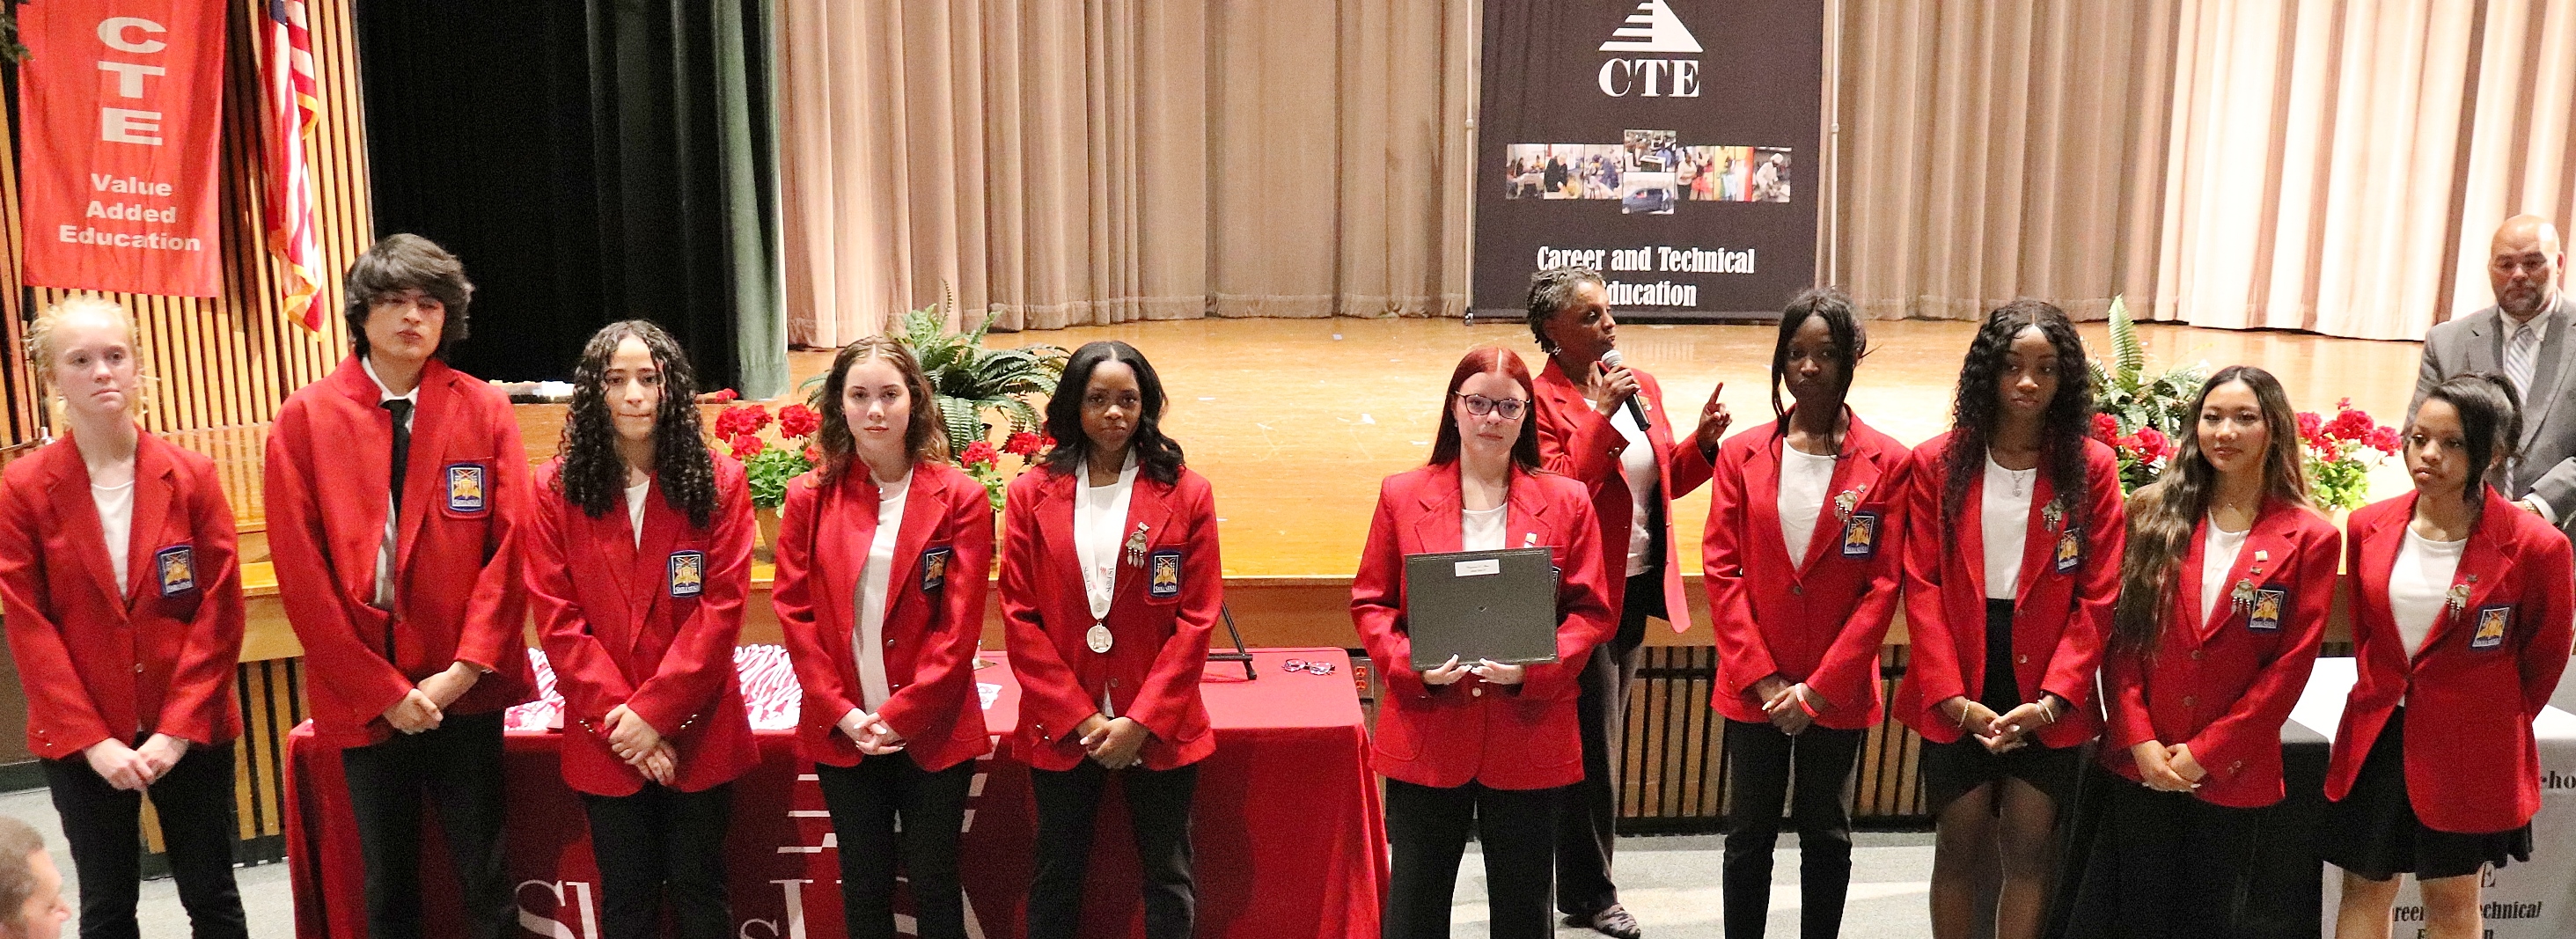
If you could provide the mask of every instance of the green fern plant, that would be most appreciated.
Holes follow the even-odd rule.
[[[2207,376],[2203,364],[2182,365],[2151,375],[2147,370],[2147,356],[2135,322],[2126,309],[2124,297],[2115,296],[2109,311],[2110,353],[2108,364],[2098,358],[2087,362],[2095,390],[2097,412],[2117,420],[2117,440],[2108,440],[2120,454],[2124,487],[2130,489],[2151,481],[2162,471],[2164,457],[2143,459],[2116,441],[2134,437],[2143,429],[2154,428],[2168,441],[2177,441],[2191,425],[2190,404]]]
[[[956,332],[947,329],[948,312],[954,309],[954,295],[944,285],[941,303],[902,314],[901,337],[919,361],[933,389],[952,461],[958,459],[973,443],[986,440],[988,423],[1002,424],[1006,435],[1041,430],[1044,417],[1029,398],[1053,393],[1070,352],[1053,344],[991,350],[982,346],[987,330],[984,322]],[[1000,417],[999,421],[987,421],[987,414]]]

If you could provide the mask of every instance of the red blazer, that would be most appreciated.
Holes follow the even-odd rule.
[[[2102,677],[2109,717],[2099,758],[2106,767],[2134,781],[2142,779],[2128,748],[2145,741],[2186,745],[2208,774],[2193,795],[2212,804],[2238,808],[2267,807],[2284,797],[2280,730],[2303,691],[2315,661],[2332,606],[2342,539],[2334,524],[2305,506],[2266,500],[2226,580],[2227,587],[2207,618],[2201,617],[2204,552],[2209,525],[2201,520],[2174,572],[2175,594],[2159,644],[2150,656],[2125,650],[2107,653]],[[2239,586],[2252,593],[2243,606],[2234,599]]]
[[[1000,589],[1011,663],[1022,689],[1014,747],[1033,768],[1071,770],[1085,757],[1074,728],[1097,712],[1105,689],[1118,716],[1132,717],[1153,733],[1140,753],[1145,769],[1164,770],[1196,762],[1214,751],[1215,740],[1199,688],[1211,631],[1224,603],[1219,541],[1211,488],[1203,477],[1183,467],[1175,484],[1161,484],[1141,474],[1135,479],[1124,531],[1148,533],[1144,565],[1121,563],[1106,624],[1114,639],[1108,654],[1092,653],[1085,636],[1094,623],[1075,548],[1074,502],[1079,476],[1040,471],[1020,475],[1009,488]],[[1164,589],[1154,589],[1151,579],[1167,566],[1177,578]]]
[[[908,743],[906,752],[921,768],[936,772],[991,750],[972,665],[979,639],[992,555],[994,516],[983,486],[950,464],[924,459],[916,463],[904,507],[890,578],[882,655],[892,695],[879,707],[879,717]],[[828,484],[814,471],[790,481],[782,510],[772,600],[803,694],[798,740],[805,758],[837,766],[854,766],[863,755],[836,723],[851,710],[861,710],[861,682],[852,644],[858,623],[854,602],[877,523],[878,489],[865,466],[853,459],[847,471]],[[927,557],[944,571],[923,570]]]
[[[1711,705],[1726,718],[1755,724],[1769,720],[1749,691],[1772,674],[1807,684],[1830,703],[1816,722],[1831,729],[1862,730],[1876,725],[1882,717],[1879,671],[1880,647],[1896,612],[1903,525],[1903,484],[1909,451],[1895,440],[1869,427],[1846,410],[1850,425],[1806,555],[1788,557],[1778,505],[1784,437],[1773,422],[1733,436],[1721,446],[1713,475],[1711,509],[1701,546],[1720,666]]]
[[[1599,521],[1614,635],[1623,603],[1628,532],[1632,529],[1632,497],[1619,462],[1628,440],[1605,418],[1594,411],[1583,390],[1551,360],[1534,381],[1541,462],[1547,470],[1574,478],[1586,486]],[[1666,423],[1661,387],[1649,373],[1632,369],[1640,385],[1636,398],[1646,414],[1646,433],[1660,471],[1664,589],[1668,621],[1676,633],[1688,632],[1691,622],[1672,526],[1672,500],[1691,492],[1710,479],[1711,464],[1695,444],[1678,445]]]
[[[753,514],[744,471],[736,461],[717,453],[713,463],[718,502],[706,528],[693,528],[686,514],[670,506],[657,479],[645,498],[641,545],[622,498],[605,515],[591,518],[556,489],[561,459],[552,460],[538,471],[527,585],[540,635],[566,706],[561,760],[564,779],[576,790],[607,797],[640,792],[647,777],[612,754],[604,728],[607,713],[623,703],[672,743],[679,753],[674,789],[699,792],[733,780],[761,762],[732,660],[748,591]]]
[[[2102,720],[2093,692],[2115,597],[2125,536],[2125,517],[2114,453],[2096,440],[2085,443],[2087,491],[2075,495],[2082,507],[2073,535],[2080,549],[2066,571],[2059,571],[2055,553],[2071,522],[2052,526],[2044,509],[2056,496],[2045,472],[2036,477],[2015,606],[2013,646],[2021,700],[2030,702],[2043,691],[2059,695],[2072,711],[2036,734],[2039,743],[2054,748],[2074,747],[2096,736]],[[1983,473],[1971,476],[1952,538],[1943,539],[1941,511],[1947,433],[1914,448],[1907,489],[1904,603],[1913,658],[1891,704],[1897,716],[1929,741],[1946,744],[1962,738],[1961,728],[1937,707],[1953,696],[1976,698],[1983,686],[1985,659],[1985,578],[1980,513]]]
[[[296,392],[283,404],[267,439],[264,473],[267,531],[282,604],[308,660],[308,699],[319,739],[340,746],[380,743],[393,733],[380,716],[421,681],[461,661],[489,671],[446,711],[468,715],[499,710],[528,700],[534,686],[525,648],[527,613],[521,569],[528,496],[528,466],[516,419],[503,392],[433,359],[421,374],[397,532],[394,615],[372,607],[388,506],[393,418],[379,405],[380,389],[354,356],[327,377]]]
[[[116,583],[84,460],[68,435],[7,466],[0,496],[0,607],[28,706],[27,736],[30,749],[41,758],[67,759],[110,736],[129,742],[138,728],[210,746],[233,740],[241,734],[241,717],[232,686],[245,626],[233,516],[211,460],[143,432],[138,439],[126,583]]]
[[[2468,595],[2456,614],[2439,618],[2420,652],[2409,659],[2389,608],[2387,584],[2417,497],[2413,493],[2365,507],[2349,516],[2346,557],[2358,588],[2351,607],[2358,675],[2343,712],[2326,778],[2326,795],[2337,801],[2347,796],[2370,748],[2403,696],[2407,710],[2405,778],[2410,801],[2422,822],[2440,832],[2477,833],[2511,830],[2529,821],[2540,805],[2538,757],[2532,727],[2569,662],[2576,568],[2566,536],[2490,490],[2454,580]]]
[[[1583,777],[1576,712],[1577,680],[1590,649],[1610,636],[1618,624],[1597,540],[1601,533],[1583,485],[1566,477],[1510,471],[1506,547],[1550,546],[1560,571],[1558,605],[1563,619],[1556,633],[1559,662],[1526,666],[1521,686],[1490,686],[1471,674],[1448,686],[1427,686],[1412,667],[1406,625],[1403,559],[1410,554],[1461,550],[1459,467],[1453,461],[1386,478],[1353,583],[1352,614],[1357,631],[1380,673],[1384,691],[1373,736],[1373,767],[1384,776],[1420,785],[1451,788],[1473,781],[1498,789],[1539,789],[1572,784]]]

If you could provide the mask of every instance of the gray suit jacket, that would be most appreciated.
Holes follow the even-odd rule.
[[[2562,528],[2576,534],[2576,404],[2565,400],[2576,395],[2576,342],[2576,297],[2561,289],[2551,309],[2532,384],[2534,391],[2523,403],[2523,426],[2518,457],[2510,468],[2505,494],[2516,501],[2534,495],[2547,504]],[[2424,345],[2418,380],[2408,413],[2442,380],[2472,372],[2501,373],[2505,325],[2500,309],[2492,306],[2433,327]]]

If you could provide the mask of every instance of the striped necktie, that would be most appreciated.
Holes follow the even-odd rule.
[[[2522,401],[2530,401],[2539,345],[2539,327],[2537,321],[2523,324],[2509,336],[2504,357],[2504,369]]]

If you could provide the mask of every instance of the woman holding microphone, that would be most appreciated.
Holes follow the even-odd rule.
[[[669,895],[677,937],[722,939],[732,934],[722,851],[730,807],[730,783],[760,763],[732,659],[748,588],[753,517],[745,475],[738,462],[709,452],[701,435],[692,371],[676,340],[648,320],[611,323],[593,336],[576,368],[573,398],[558,455],[537,473],[528,585],[536,622],[566,708],[561,773],[583,798],[602,885],[604,934],[612,939],[657,937],[663,897]]]
[[[1866,333],[1849,299],[1837,290],[1811,288],[1791,301],[1781,321],[1771,371],[1776,421],[1727,440],[1718,450],[1703,552],[1720,672],[1712,705],[1724,718],[1732,764],[1724,872],[1725,931],[1729,939],[1757,939],[1765,933],[1774,848],[1792,782],[1799,797],[1790,809],[1800,837],[1803,936],[1824,939],[1838,935],[1851,869],[1849,813],[1842,800],[1864,733],[1880,721],[1879,649],[1896,611],[1905,447],[1864,423],[1845,403],[1855,367],[1867,352]],[[1781,410],[1777,391],[1785,384],[1796,406]]]
[[[1023,691],[1013,745],[1030,766],[1038,813],[1037,857],[1027,916],[1033,939],[1070,939],[1077,934],[1097,805],[1110,772],[1118,773],[1144,875],[1145,925],[1149,939],[1186,939],[1193,932],[1195,903],[1189,826],[1198,764],[1216,745],[1199,689],[1209,633],[1223,606],[1222,574],[1211,488],[1204,478],[1186,468],[1181,447],[1159,429],[1166,398],[1158,377],[1141,353],[1122,341],[1089,342],[1072,354],[1047,409],[1047,433],[1057,441],[1041,470],[1014,479],[1006,503],[1001,586],[1011,663]]]
[[[1600,272],[1586,268],[1551,268],[1534,273],[1528,299],[1528,324],[1549,361],[1534,383],[1541,466],[1585,484],[1601,523],[1606,573],[1625,584],[1610,591],[1616,628],[1579,675],[1578,717],[1584,755],[1585,778],[1568,789],[1559,817],[1556,853],[1556,899],[1567,925],[1590,928],[1618,939],[1638,939],[1642,932],[1619,902],[1611,874],[1618,804],[1615,742],[1622,738],[1624,707],[1636,673],[1647,619],[1662,616],[1678,634],[1691,626],[1671,527],[1671,503],[1710,479],[1710,461],[1730,418],[1714,391],[1700,413],[1690,438],[1677,443],[1665,421],[1661,387],[1649,373],[1624,366],[1616,347],[1616,324]]]
[[[993,512],[982,484],[938,458],[944,450],[933,393],[911,350],[890,336],[860,339],[839,351],[816,394],[822,466],[790,482],[781,515],[773,603],[802,691],[799,749],[815,766],[838,840],[845,914],[850,936],[889,939],[896,934],[892,904],[898,857],[907,876],[921,939],[962,939],[966,930],[956,851],[976,758],[990,750],[971,665],[980,634],[993,542]]]
[[[1898,717],[1923,736],[1922,771],[1937,830],[1930,903],[1935,939],[1962,939],[1975,927],[1979,905],[1992,902],[1997,939],[2036,939],[2042,924],[2057,811],[2073,793],[2083,744],[2097,734],[2102,720],[2092,697],[2118,578],[2124,522],[2115,455],[2088,435],[2092,398],[2081,342],[2062,311],[2041,301],[2020,300],[1989,313],[1965,358],[1954,404],[1954,429],[1917,447],[1911,456],[1904,547],[1905,607],[1914,657],[1891,705]],[[1978,896],[1978,872],[1999,864],[2003,879],[1993,901]]]
[[[0,611],[28,705],[27,738],[44,771],[77,874],[84,936],[137,937],[142,798],[152,799],[182,904],[198,939],[248,935],[233,873],[234,743],[242,729],[232,683],[245,628],[233,516],[212,461],[139,429],[141,377],[132,317],[115,302],[82,294],[47,308],[31,325],[26,339],[33,375],[58,397],[67,435],[8,465],[0,498]]]
[[[1470,829],[1477,833],[1485,859],[1492,935],[1498,939],[1551,936],[1548,903],[1557,790],[1580,779],[1583,772],[1574,698],[1587,655],[1613,628],[1596,518],[1581,484],[1540,470],[1530,376],[1517,355],[1498,346],[1471,350],[1452,372],[1429,465],[1385,480],[1352,588],[1354,625],[1384,681],[1371,763],[1387,780],[1387,825],[1393,853],[1385,936],[1391,939],[1446,938],[1456,873]],[[1403,560],[1414,553],[1548,547],[1558,568],[1556,663],[1527,665],[1450,660],[1426,671],[1413,668]]]
[[[2337,939],[2386,939],[2401,872],[2416,876],[2424,898],[2426,934],[2435,939],[2466,939],[2482,935],[2480,871],[2530,859],[2534,841],[2530,821],[2540,804],[2538,753],[2532,727],[2569,662],[2576,576],[2568,540],[2545,521],[2505,499],[2492,483],[2512,459],[2521,421],[2512,387],[2502,376],[2469,373],[2434,386],[2409,417],[2403,445],[2415,492],[2365,507],[2349,517],[2346,562],[2358,585],[2351,606],[2358,678],[2342,715],[2325,779],[2329,808],[2319,854],[2342,869]]]
[[[2105,825],[2073,915],[2070,935],[2157,937],[2228,936],[2239,931],[2230,914],[2248,871],[2259,809],[2284,798],[2280,729],[2307,683],[2333,601],[2342,535],[2309,505],[2295,415],[2278,380],[2260,368],[2233,365],[2210,376],[2192,403],[2193,428],[2158,481],[2135,492],[2127,502],[2128,531],[2102,684],[2109,712],[2100,764],[2127,780],[2109,791]]]

